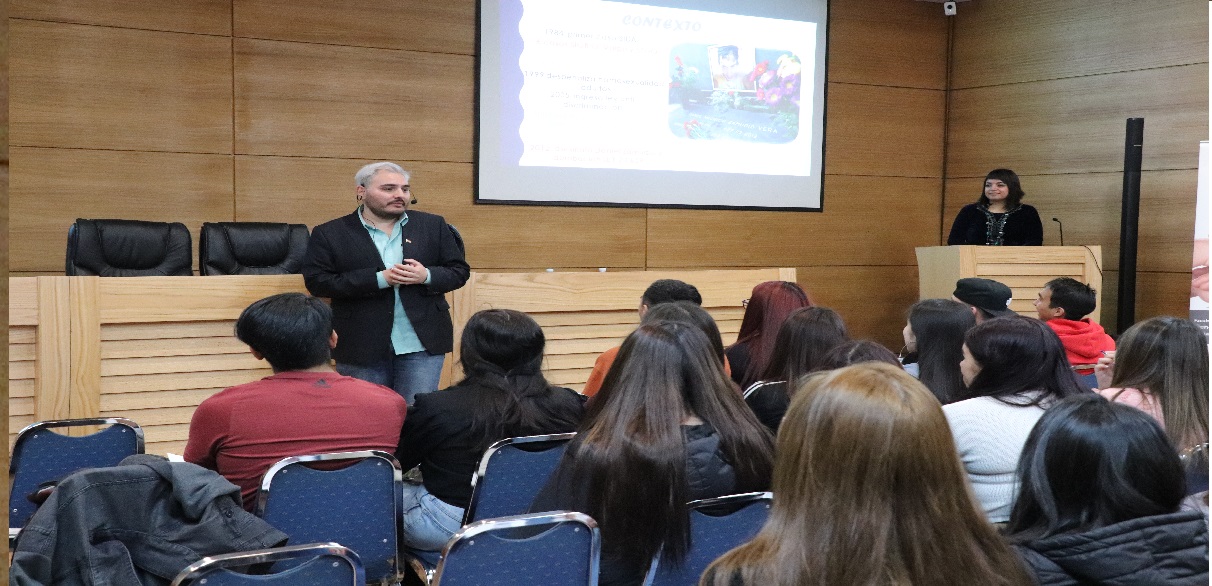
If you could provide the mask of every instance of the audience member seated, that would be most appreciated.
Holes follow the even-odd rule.
[[[1015,492],[1014,474],[1022,448],[1031,429],[1051,404],[1064,397],[1092,392],[1080,386],[1065,357],[1064,349],[1055,333],[1042,322],[1032,318],[1013,316],[985,321],[972,328],[966,336],[960,368],[967,388],[958,401],[942,407],[954,435],[955,443],[979,503],[991,522],[1000,524],[1008,519]]]
[[[694,286],[679,280],[669,279],[660,279],[652,283],[641,296],[639,310],[639,316],[642,322],[649,309],[664,303],[679,301],[691,302],[697,305],[702,305],[702,299],[700,293]],[[597,359],[582,392],[586,396],[592,397],[600,390],[601,384],[619,352],[619,347],[614,347],[601,354]],[[725,360],[725,370],[729,366]]]
[[[961,302],[945,299],[925,299],[914,304],[909,310],[907,323],[902,333],[908,355],[905,360],[905,370],[918,378],[944,405],[953,402],[964,392],[964,384],[958,365],[963,358],[962,349],[965,334],[976,324],[974,315],[968,306]]]
[[[868,340],[851,340],[836,346],[824,356],[816,371],[832,370],[866,362],[883,362],[903,369],[897,355],[881,344]]]
[[[646,324],[662,322],[676,322],[697,328],[707,337],[712,355],[722,364],[725,377],[729,376],[721,335],[715,321],[709,313],[697,304],[687,301],[675,301],[661,304],[646,313],[641,323]]]
[[[236,322],[236,337],[249,346],[254,357],[267,360],[275,373],[261,380],[225,389],[202,402],[193,414],[183,459],[216,471],[241,488],[244,508],[252,511],[261,477],[272,465],[285,457],[318,453],[363,450],[394,451],[407,408],[402,398],[388,388],[337,374],[330,365],[331,351],[338,339],[332,327],[332,311],[324,301],[299,293],[284,293],[258,300],[243,311]]]
[[[566,451],[558,469],[536,499],[532,511],[569,510],[584,512],[598,521],[602,537],[601,585],[640,584],[653,557],[659,553],[663,563],[677,564],[687,555],[689,532],[687,501],[766,489],[769,485],[773,450],[771,437],[748,409],[725,376],[706,336],[697,327],[665,321],[644,324],[624,340],[616,365],[610,370],[597,397],[589,404],[586,419]]]
[[[1208,490],[1207,446],[1209,439],[1208,425],[1209,369],[1208,342],[1199,326],[1188,320],[1172,317],[1154,317],[1133,325],[1120,336],[1119,349],[1114,356],[1101,359],[1098,373],[1106,388],[1098,392],[1108,399],[1138,408],[1153,416],[1166,430],[1167,434],[1189,464],[1188,491],[1197,492]]]
[[[746,389],[760,378],[765,373],[774,350],[777,333],[786,317],[796,309],[814,306],[808,295],[797,283],[782,281],[767,281],[755,286],[749,299],[742,301],[745,309],[736,343],[727,348],[726,354],[732,369],[731,377],[742,389]]]
[[[953,300],[963,303],[968,306],[974,317],[976,324],[993,318],[1017,315],[1009,307],[1012,297],[1012,290],[1004,284],[994,280],[979,278],[964,278],[958,280],[953,295]]]
[[[569,389],[551,386],[541,373],[545,338],[540,326],[526,314],[514,310],[490,309],[472,315],[463,330],[460,347],[464,380],[441,392],[418,395],[402,430],[396,456],[406,470],[419,464],[424,484],[405,484],[403,510],[403,542],[417,550],[439,551],[461,526],[464,512],[470,501],[472,478],[486,449],[494,442],[511,437],[573,432],[580,423],[584,412],[584,397]]]
[[[1205,515],[1199,510],[1179,510],[1184,497],[1184,476],[1178,455],[1157,423],[1139,410],[1090,395],[1061,400],[1042,417],[1029,436],[1017,471],[1021,488],[1005,531],[1042,585],[1073,585],[1208,584],[1208,529]]]
[[[804,307],[792,311],[779,327],[769,363],[760,380],[747,387],[744,393],[745,401],[772,434],[776,434],[793,392],[802,376],[818,369],[826,355],[836,346],[847,341],[849,337],[842,319],[836,311],[822,307]]]
[[[1095,364],[1105,351],[1114,351],[1116,347],[1115,341],[1105,332],[1101,325],[1093,322],[1087,317],[1096,307],[1097,297],[1094,289],[1072,278],[1065,277],[1050,280],[1039,293],[1035,305],[1040,319],[1046,322],[1058,335],[1065,349],[1069,363],[1079,375],[1085,376],[1093,374]]]
[[[711,564],[700,583],[705,586],[761,586],[924,584],[955,585],[1031,585],[1026,569],[976,508],[940,405],[927,389],[898,366],[868,363],[812,375],[795,394],[778,438],[773,483],[773,507],[765,526],[752,541],[733,550]]]

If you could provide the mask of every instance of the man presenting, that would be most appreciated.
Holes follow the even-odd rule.
[[[236,337],[249,346],[254,357],[267,360],[275,374],[260,380],[226,389],[203,401],[192,416],[184,460],[218,472],[241,489],[244,507],[251,511],[261,477],[272,465],[283,458],[297,455],[373,449],[394,452],[406,413],[405,401],[389,389],[333,372],[329,364],[331,348],[338,342],[332,327],[332,310],[321,300],[299,293],[282,293],[255,302],[243,311],[236,323]]]
[[[453,328],[445,293],[462,287],[470,275],[456,232],[439,216],[407,209],[412,201],[408,172],[390,161],[368,164],[355,174],[358,210],[313,228],[302,272],[310,293],[331,299],[338,342],[333,354],[338,372],[392,388],[412,405],[415,394],[437,390],[445,354],[453,349]]]

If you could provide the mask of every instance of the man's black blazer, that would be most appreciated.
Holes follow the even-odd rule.
[[[314,227],[302,269],[307,288],[314,296],[331,298],[338,341],[333,354],[337,362],[358,365],[374,364],[392,356],[391,331],[393,323],[393,291],[398,290],[401,303],[422,345],[430,354],[443,354],[453,350],[453,328],[445,293],[462,287],[469,277],[469,266],[452,230],[441,216],[410,210],[400,238],[405,259],[415,259],[430,270],[431,283],[379,289],[376,274],[385,269],[378,251],[356,212]]]

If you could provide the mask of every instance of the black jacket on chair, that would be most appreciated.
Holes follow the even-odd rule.
[[[19,535],[10,570],[10,586],[80,586],[100,584],[111,586],[167,586],[175,575],[190,564],[206,556],[280,546],[288,540],[287,535],[241,508],[239,488],[213,471],[183,462],[172,463],[155,455],[141,454],[126,458],[117,466],[82,470],[62,480]]]
[[[405,259],[415,259],[430,270],[431,283],[379,289],[376,274],[386,268],[357,211],[313,228],[302,270],[307,288],[313,295],[331,298],[333,311],[333,326],[339,337],[333,356],[338,363],[369,365],[389,358],[392,354],[391,334],[394,303],[392,296],[397,290],[402,305],[421,343],[430,354],[445,354],[453,350],[453,326],[444,294],[462,287],[469,277],[470,269],[455,233],[441,216],[410,210],[400,238]]]

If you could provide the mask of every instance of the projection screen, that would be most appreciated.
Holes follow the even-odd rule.
[[[817,211],[821,209],[824,137],[827,0],[632,1],[574,0],[483,0],[480,7],[476,203],[503,203],[771,209]]]

